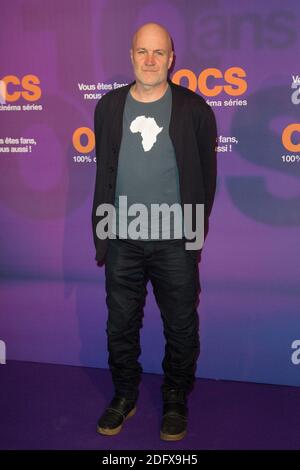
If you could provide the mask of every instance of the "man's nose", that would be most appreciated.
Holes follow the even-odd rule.
[[[155,63],[155,59],[153,54],[149,54],[149,52],[146,57],[146,65],[154,65]]]

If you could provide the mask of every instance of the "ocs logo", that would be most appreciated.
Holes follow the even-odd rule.
[[[0,81],[4,83],[2,86],[5,91],[5,101],[10,103],[18,101],[22,97],[25,101],[33,102],[39,100],[41,96],[41,92],[40,81],[36,75],[29,74],[22,77],[18,77],[14,75],[7,75],[3,77]]]
[[[179,85],[183,78],[187,79],[189,89],[195,92],[198,90],[204,95],[208,97],[214,97],[219,95],[224,91],[227,95],[234,96],[239,96],[245,93],[247,89],[246,73],[245,70],[240,67],[230,67],[223,73],[220,69],[214,68],[208,68],[203,70],[198,76],[192,71],[188,69],[181,69],[175,72],[172,78],[172,82]]]
[[[294,365],[299,365],[300,363],[300,340],[294,340],[291,346],[291,348],[295,350],[292,354],[291,356],[291,360]]]
[[[83,154],[92,152],[95,146],[95,137],[94,133],[90,128],[86,127],[80,127],[75,130],[72,137],[72,142],[74,147],[78,152],[83,153]],[[85,145],[80,138],[84,137],[86,141]]]
[[[300,123],[292,123],[287,126],[283,131],[282,136],[282,143],[283,145],[288,151],[293,152],[300,152],[300,138],[298,143],[294,143],[295,139],[296,140],[295,136],[300,133]]]

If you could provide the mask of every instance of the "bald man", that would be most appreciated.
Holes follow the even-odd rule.
[[[128,85],[108,93],[97,103],[94,119],[95,128],[97,171],[92,216],[93,233],[98,265],[105,264],[105,271],[108,314],[107,329],[109,361],[115,392],[113,399],[98,421],[97,430],[101,435],[115,435],[120,432],[126,419],[135,414],[142,368],[138,360],[141,352],[139,335],[142,324],[147,282],[151,281],[156,301],[160,309],[166,343],[162,365],[164,373],[162,388],[163,412],[160,433],[161,439],[175,441],[183,438],[187,432],[188,414],[187,397],[193,386],[199,350],[199,325],[197,307],[200,290],[198,263],[201,257],[201,249],[188,249],[182,219],[167,213],[151,216],[153,207],[159,205],[182,209],[186,205],[192,206],[192,223],[195,223],[196,206],[204,204],[204,238],[208,231],[208,221],[214,199],[216,183],[216,126],[213,113],[202,97],[183,87],[173,84],[168,77],[174,54],[170,35],[160,24],[149,23],[140,27],[133,37],[130,54],[135,80]],[[114,207],[115,224],[108,224],[107,236],[103,236],[105,217],[102,208]],[[131,229],[137,226],[133,218],[133,208],[145,208],[152,218],[140,218],[136,233]]]

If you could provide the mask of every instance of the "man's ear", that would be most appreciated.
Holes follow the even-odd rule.
[[[129,50],[130,53],[130,57],[132,63],[133,61],[133,51],[131,48],[130,51]]]

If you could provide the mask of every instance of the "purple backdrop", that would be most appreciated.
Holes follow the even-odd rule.
[[[103,270],[95,266],[91,227],[91,211],[95,174],[93,139],[93,110],[104,85],[125,84],[133,79],[129,57],[130,39],[137,27],[148,21],[159,21],[168,28],[174,40],[176,60],[171,79],[200,92],[214,107],[219,127],[218,180],[217,195],[200,270],[202,293],[199,307],[202,348],[198,371],[202,377],[300,385],[300,264],[299,260],[300,210],[300,133],[299,0],[271,0],[267,2],[164,0],[157,1],[135,0],[59,0],[51,2],[12,0],[1,7],[0,50],[2,87],[7,86],[0,105],[1,225],[1,297],[0,340],[5,341],[8,359],[103,367],[107,365],[105,329],[106,314]],[[142,336],[143,352],[141,359],[145,371],[161,372],[163,340],[160,316],[149,285]],[[283,132],[295,123],[293,134],[282,141]]]

